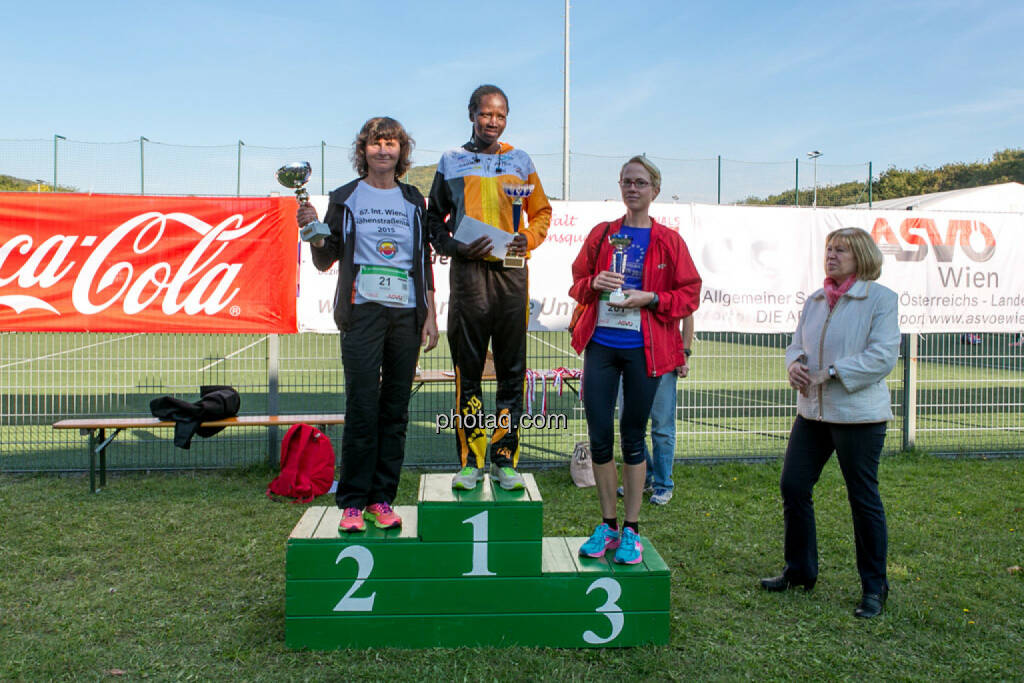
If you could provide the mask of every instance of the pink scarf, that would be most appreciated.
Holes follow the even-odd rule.
[[[849,291],[857,279],[856,273],[845,280],[841,285],[837,285],[834,279],[826,277],[824,281],[824,289],[828,299],[829,309],[833,309],[841,296]]]

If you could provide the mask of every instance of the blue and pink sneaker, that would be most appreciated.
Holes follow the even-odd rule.
[[[630,565],[642,562],[642,555],[643,547],[636,532],[632,528],[626,527],[622,532],[621,541],[617,550],[614,556],[614,562],[620,564],[625,564]]]
[[[619,532],[610,528],[608,524],[604,523],[598,525],[592,535],[579,549],[579,555],[585,557],[598,558],[603,557],[606,551],[611,549],[615,549],[619,547]]]

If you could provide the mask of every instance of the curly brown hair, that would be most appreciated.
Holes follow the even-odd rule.
[[[350,157],[355,171],[362,178],[367,176],[368,170],[365,153],[367,144],[380,140],[397,140],[400,145],[400,153],[395,172],[395,179],[402,177],[411,166],[411,154],[415,144],[414,140],[397,120],[389,117],[374,117],[365,122],[353,143]]]

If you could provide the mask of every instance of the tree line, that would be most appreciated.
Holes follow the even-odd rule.
[[[970,163],[958,162],[946,164],[934,169],[921,166],[914,169],[902,169],[891,167],[874,179],[871,186],[871,199],[875,201],[1010,182],[1024,182],[1024,149],[1008,148],[994,153],[990,160]],[[819,185],[817,189],[818,203],[837,206],[868,202],[867,182],[853,181],[831,185]],[[797,189],[791,189],[781,193],[762,197],[750,196],[740,204],[790,206],[797,204]],[[807,187],[799,190],[799,204],[804,206],[811,205],[813,188]]]

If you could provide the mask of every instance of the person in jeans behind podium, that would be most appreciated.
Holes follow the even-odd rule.
[[[311,243],[312,262],[322,272],[339,263],[334,316],[341,334],[341,352],[345,376],[346,418],[342,443],[342,469],[335,500],[343,511],[339,530],[349,533],[365,530],[364,513],[381,529],[401,526],[402,521],[392,508],[404,459],[409,399],[421,342],[429,352],[439,341],[434,308],[433,278],[424,220],[424,198],[414,186],[397,182],[409,168],[413,142],[399,122],[385,116],[367,120],[353,144],[352,161],[359,178],[331,192],[325,219],[331,234]],[[314,207],[304,204],[296,213],[300,227],[318,219]]]
[[[688,377],[694,330],[692,316],[688,316],[682,320],[680,331],[684,349],[685,359],[684,364],[667,373],[661,377],[651,410],[650,416],[652,449],[647,448],[646,439],[644,443],[644,457],[647,469],[644,491],[651,493],[650,503],[656,505],[667,505],[673,497],[674,485],[672,474],[674,462],[676,435],[677,379]],[[620,486],[617,490],[618,497],[624,497],[624,487]],[[622,390],[620,382],[619,393],[619,404],[622,405]]]
[[[600,557],[613,548],[616,563],[635,564],[642,561],[642,545],[639,539],[639,514],[646,469],[643,452],[647,420],[661,377],[686,363],[678,322],[698,308],[701,281],[685,244],[678,234],[651,219],[648,209],[660,190],[661,173],[645,156],[632,157],[621,169],[619,183],[627,214],[614,222],[600,224],[592,229],[572,266],[573,282],[569,293],[583,308],[572,333],[573,349],[584,354],[582,391],[602,520],[588,541],[578,550],[581,556]],[[620,380],[624,391],[620,421],[620,446],[623,458],[624,527],[620,535],[616,509],[617,470],[613,457],[615,400]],[[627,236],[632,240],[626,251],[625,275],[611,272],[613,249],[607,238],[614,235]],[[609,293],[621,286],[626,297],[622,304],[609,305]]]
[[[809,295],[785,356],[790,386],[798,391],[796,417],[785,454],[780,483],[783,502],[785,567],[780,575],[760,580],[761,587],[769,591],[781,591],[798,586],[810,591],[818,578],[818,557],[812,492],[824,466],[835,451],[846,486],[853,519],[857,564],[863,596],[853,615],[867,619],[881,614],[889,591],[887,579],[887,524],[878,486],[878,469],[888,421],[892,419],[891,397],[885,381],[898,359],[900,340],[897,293],[877,283],[884,257],[869,234],[860,228],[843,228],[832,232],[826,237],[824,287]]]

